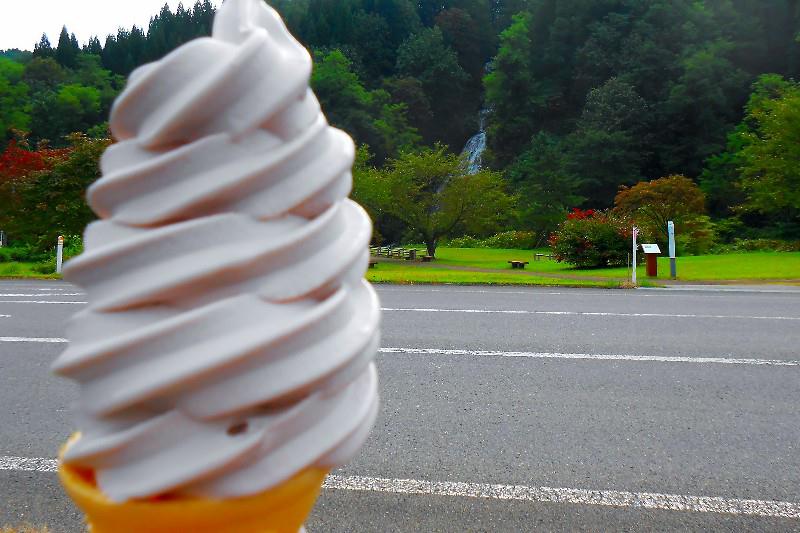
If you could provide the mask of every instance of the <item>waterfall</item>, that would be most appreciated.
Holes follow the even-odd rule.
[[[479,117],[479,131],[468,140],[461,153],[466,156],[469,174],[475,174],[480,170],[482,162],[482,155],[486,147],[486,135],[485,126],[486,116],[488,113],[488,109],[481,109]]]

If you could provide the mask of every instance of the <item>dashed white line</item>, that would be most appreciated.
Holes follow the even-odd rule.
[[[547,359],[593,360],[612,361],[653,362],[671,362],[705,364],[722,364],[768,366],[800,366],[800,361],[745,358],[707,357],[667,356],[643,355],[607,354],[564,353],[475,350],[442,349],[432,348],[403,348],[386,347],[378,349],[380,353],[393,354],[444,355],[485,357],[497,357]]]
[[[434,496],[464,497],[496,500],[607,506],[623,508],[639,508],[691,512],[788,518],[800,518],[800,503],[750,499],[734,499],[715,497],[607,490],[593,490],[569,488],[537,487],[522,485],[492,484],[445,481],[441,482],[409,479],[395,479],[374,477],[329,475],[322,486],[326,489]],[[0,456],[0,470],[17,471],[56,472],[59,465],[55,459]]]
[[[392,312],[410,312],[443,313],[488,314],[535,315],[585,316],[620,317],[647,317],[670,318],[697,318],[720,319],[743,319],[766,320],[800,321],[800,317],[776,316],[719,315],[701,314],[642,313],[591,312],[567,311],[523,310],[501,310],[479,309],[451,309],[429,308],[382,308],[381,311]]]
[[[61,338],[50,338],[28,337],[0,337],[0,342],[21,343],[19,342],[38,343],[67,343],[69,339]]]
[[[57,293],[52,293],[45,295],[40,294],[20,293],[12,293],[0,294],[0,297],[30,297],[53,296],[84,296],[86,293],[67,293],[59,292]]]
[[[0,318],[11,318],[11,315],[1,314],[0,313]]]
[[[21,304],[86,304],[89,302],[83,301],[62,301],[40,300],[0,300],[0,304],[6,303]],[[52,296],[57,296],[55,295],[49,295]]]

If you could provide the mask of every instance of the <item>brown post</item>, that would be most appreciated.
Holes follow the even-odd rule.
[[[648,277],[657,277],[657,262],[658,254],[652,253],[650,254],[646,254],[646,269]]]

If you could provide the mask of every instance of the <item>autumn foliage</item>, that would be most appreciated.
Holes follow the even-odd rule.
[[[61,149],[42,148],[30,151],[24,141],[10,143],[0,157],[0,205],[4,206],[0,211],[0,229],[4,230],[12,243],[32,245],[39,249],[45,249],[54,243],[58,235],[78,235],[93,217],[85,201],[84,193],[88,185],[99,177],[98,160],[110,141],[103,139],[91,139],[79,134],[69,136],[70,147]]]
[[[19,142],[15,140],[9,143],[4,152],[0,156],[0,184],[13,180],[25,179],[34,172],[49,169],[57,161],[68,153],[69,149],[42,149],[34,151],[28,149],[24,140],[21,147]]]
[[[615,199],[614,213],[619,216],[628,218],[650,235],[663,247],[667,246],[668,236],[667,224],[670,220],[675,223],[676,237],[683,252],[700,253],[707,251],[713,241],[713,231],[709,219],[706,215],[705,196],[701,189],[690,179],[682,175],[673,175],[646,182],[641,182],[631,187],[622,187]]]

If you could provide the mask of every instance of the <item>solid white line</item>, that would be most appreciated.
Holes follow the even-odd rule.
[[[42,343],[68,343],[68,340],[64,338],[44,338],[22,337],[0,337],[0,342],[19,342]]]
[[[529,315],[556,315],[589,316],[632,317],[686,318],[733,319],[775,320],[800,321],[800,317],[772,316],[719,315],[691,314],[647,313],[630,313],[596,312],[558,311],[509,310],[463,309],[414,308],[382,308],[381,311],[394,312],[412,312],[445,313],[502,314]]]
[[[637,291],[672,292],[713,292],[736,293],[756,293],[779,294],[800,294],[800,290],[795,286],[786,286],[783,288],[778,287],[768,289],[753,287],[718,286],[700,285],[688,285],[684,286],[654,287],[643,287],[637,288]]]
[[[436,482],[408,479],[394,479],[373,477],[329,475],[322,486],[326,489],[435,496],[466,497],[500,500],[610,506],[614,507],[651,509],[789,518],[800,518],[800,503],[777,501],[734,499],[714,497],[606,490],[594,490],[513,485],[457,482]],[[19,471],[56,472],[59,465],[55,459],[0,456],[0,470]]]
[[[609,354],[558,353],[538,352],[515,352],[480,350],[461,350],[426,348],[399,348],[385,347],[379,349],[379,353],[390,353],[432,355],[452,355],[461,356],[551,359],[592,360],[646,362],[673,362],[703,364],[723,364],[769,366],[800,366],[800,361],[743,358],[709,357],[661,356]]]
[[[566,488],[532,487],[521,485],[510,485],[455,482],[434,482],[421,480],[329,475],[322,488],[360,491],[481,498],[489,499],[607,506],[629,508],[638,508],[769,517],[800,518],[800,503],[775,501],[732,499],[714,497],[606,490],[593,490]]]
[[[20,303],[41,304],[86,304],[89,302],[83,301],[55,301],[33,300],[0,300],[0,304],[7,303],[22,304]],[[50,296],[55,296],[54,294]]]
[[[385,354],[438,355],[472,356],[477,357],[495,357],[547,359],[590,360],[613,361],[654,362],[672,362],[702,364],[721,364],[767,366],[800,366],[800,361],[745,358],[705,357],[665,356],[611,354],[558,353],[542,352],[527,352],[453,349],[382,347],[377,352]],[[0,337],[0,342],[59,343],[68,343],[68,338],[11,337]]]
[[[462,289],[455,289],[451,290],[445,289],[391,289],[376,285],[375,287],[377,292],[424,293],[453,293],[476,294],[504,294],[531,295],[553,295],[578,294],[595,295],[595,293],[588,292],[584,293],[547,292],[534,289],[527,291],[499,290],[486,290],[476,289],[472,290]],[[605,290],[598,290],[596,295],[601,295],[601,291],[607,295],[612,291]]]

